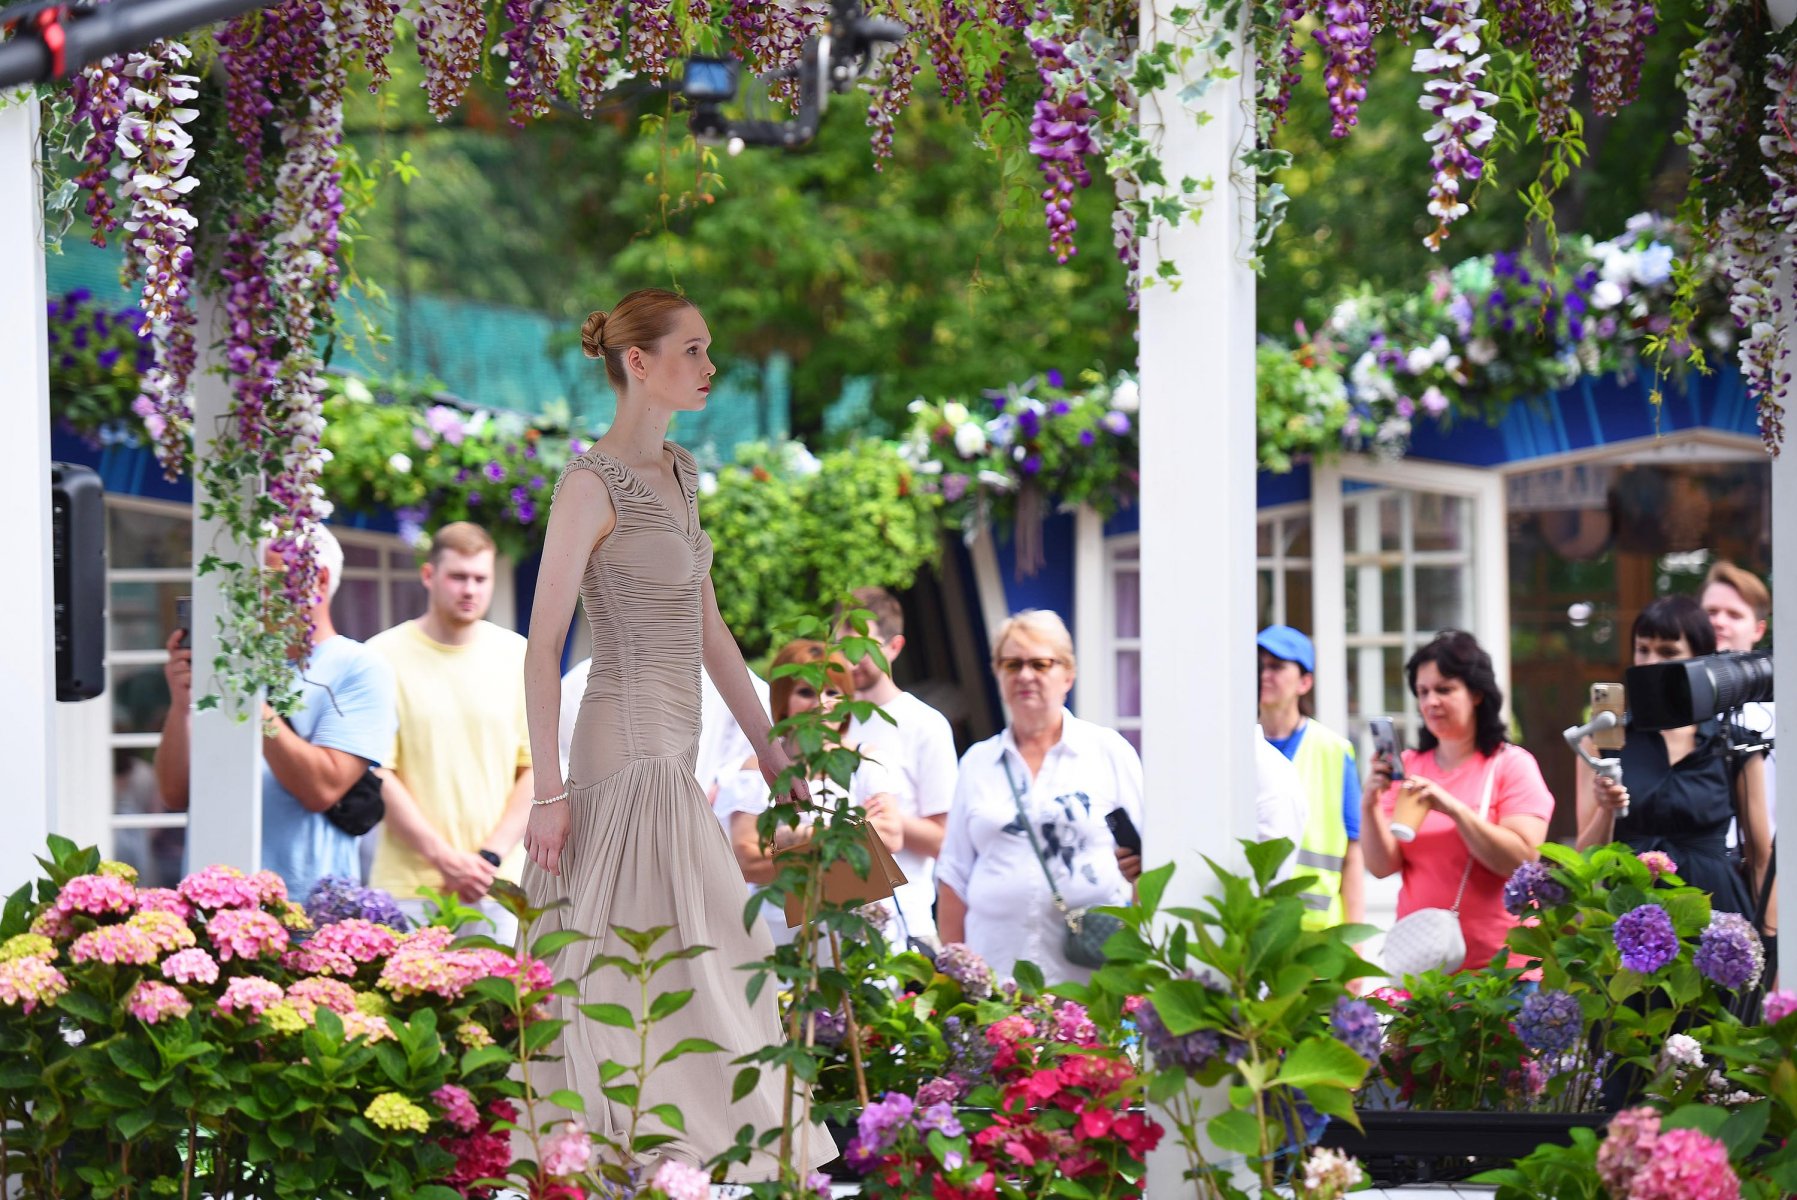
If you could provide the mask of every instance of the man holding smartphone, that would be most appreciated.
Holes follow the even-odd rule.
[[[1314,687],[1315,649],[1310,637],[1287,625],[1273,625],[1261,631],[1257,639],[1259,664],[1259,720],[1265,739],[1297,767],[1308,808],[1296,866],[1316,877],[1304,897],[1307,906],[1306,925],[1314,929],[1364,920],[1364,868],[1359,840],[1361,785],[1351,742],[1303,713],[1303,702]]]

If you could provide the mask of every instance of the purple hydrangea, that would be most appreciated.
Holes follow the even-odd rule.
[[[403,932],[411,929],[411,921],[399,908],[393,897],[383,890],[364,887],[353,880],[343,876],[325,876],[316,883],[304,902],[306,914],[316,927],[351,919],[361,919]]]
[[[1331,1020],[1334,1035],[1357,1054],[1371,1063],[1378,1063],[1382,1046],[1382,1030],[1377,1014],[1368,1002],[1344,996],[1338,999],[1334,1007]]]
[[[911,1121],[915,1107],[912,1098],[900,1092],[887,1092],[882,1099],[870,1103],[859,1115],[857,1141],[863,1153],[871,1155],[882,1154],[894,1143],[901,1128]]]
[[[992,994],[995,978],[993,971],[981,956],[964,943],[955,942],[944,945],[937,955],[935,965],[937,971],[960,986],[964,997],[970,1000],[986,999]]]
[[[1583,1030],[1583,1012],[1577,1001],[1570,993],[1560,990],[1533,993],[1524,1000],[1514,1024],[1518,1036],[1525,1046],[1544,1055],[1560,1054],[1570,1050],[1577,1042]]]
[[[1678,958],[1679,942],[1670,917],[1664,908],[1656,904],[1643,904],[1625,914],[1617,920],[1613,933],[1624,967],[1646,975],[1655,972]]]
[[[958,1016],[950,1016],[943,1021],[943,1035],[946,1052],[944,1075],[963,1089],[968,1089],[990,1079],[998,1048],[986,1039],[981,1029]]]
[[[1712,921],[1702,934],[1693,964],[1707,978],[1720,987],[1732,990],[1751,988],[1759,979],[1765,966],[1765,955],[1759,936],[1750,923],[1739,913],[1720,912],[1713,915]]]
[[[925,1135],[932,1131],[940,1132],[946,1137],[960,1137],[964,1131],[949,1103],[939,1103],[919,1107],[916,1114],[916,1127]]]
[[[1189,1073],[1197,1073],[1219,1057],[1231,1063],[1238,1061],[1245,1052],[1245,1046],[1234,1038],[1227,1038],[1213,1030],[1200,1029],[1181,1036],[1172,1035],[1161,1020],[1152,1001],[1145,1001],[1135,1013],[1135,1019],[1141,1031],[1145,1048],[1159,1065],[1181,1067]]]
[[[1539,861],[1523,863],[1514,870],[1504,888],[1503,895],[1505,908],[1512,916],[1523,917],[1535,909],[1545,909],[1565,902],[1568,897],[1567,889],[1554,878],[1549,868]]]
[[[846,1034],[847,1028],[846,1019],[840,1011],[834,1008],[826,1007],[815,1010],[814,1017],[814,1040],[817,1045],[832,1047],[841,1045]]]

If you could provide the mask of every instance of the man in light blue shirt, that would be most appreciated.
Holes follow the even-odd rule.
[[[360,878],[357,839],[336,826],[324,815],[372,765],[377,767],[398,723],[395,683],[386,661],[357,641],[336,633],[329,608],[341,580],[344,553],[335,536],[321,526],[318,530],[319,590],[311,612],[313,627],[311,655],[300,674],[301,705],[289,722],[264,705],[263,774],[262,867],[281,875],[292,898],[303,901],[316,882],[327,875]],[[170,659],[166,669],[172,699],[155,762],[163,802],[173,811],[187,808],[189,727],[191,703],[191,652],[179,630],[169,639]],[[281,561],[271,553],[267,565],[279,569]]]

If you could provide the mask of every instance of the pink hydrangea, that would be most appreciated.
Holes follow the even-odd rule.
[[[454,932],[440,926],[424,926],[412,931],[399,939],[397,949],[408,951],[441,950],[448,949],[454,941]]]
[[[280,985],[270,980],[257,977],[239,976],[229,980],[217,1006],[219,1010],[227,1013],[246,1012],[258,1016],[270,1005],[283,1000],[284,994]]]
[[[77,963],[93,961],[125,965],[146,965],[156,960],[160,949],[148,933],[137,927],[126,924],[100,927],[83,934],[75,940],[70,950],[70,959]]]
[[[384,1017],[358,1011],[340,1014],[346,1038],[351,1039],[362,1035],[370,1044],[384,1039],[393,1040],[394,1036],[391,1027]]]
[[[1599,1178],[1612,1197],[1621,1200],[1628,1195],[1630,1183],[1639,1170],[1652,1158],[1659,1134],[1660,1117],[1657,1111],[1647,1106],[1620,1111],[1611,1119],[1605,1139],[1599,1149],[1596,1162]]]
[[[22,957],[0,962],[0,1003],[7,1006],[20,1005],[25,1013],[31,1013],[39,1004],[52,1005],[68,990],[67,978],[44,957]]]
[[[62,913],[84,913],[95,916],[128,913],[135,907],[136,889],[130,881],[113,875],[92,874],[74,877],[64,884],[57,896],[54,906]]]
[[[153,1026],[166,1017],[180,1018],[186,1016],[191,1010],[191,1004],[179,990],[165,983],[152,980],[144,980],[139,982],[127,998],[127,1009],[129,1014]]]
[[[324,926],[303,944],[289,953],[284,962],[295,969],[312,973],[348,977],[354,975],[361,964],[377,962],[393,953],[399,942],[398,936],[388,927],[357,918],[353,918]]]
[[[1096,1046],[1098,1041],[1098,1032],[1085,1007],[1068,1000],[1055,1010],[1054,1018],[1055,1026],[1053,1037],[1056,1041],[1079,1046]]]
[[[185,920],[171,913],[157,910],[134,913],[125,924],[140,930],[163,952],[177,951],[197,945],[197,938]]]
[[[593,1142],[583,1123],[571,1120],[557,1127],[541,1144],[543,1170],[551,1176],[564,1177],[578,1174],[588,1169],[593,1160]]]
[[[1656,879],[1664,875],[1676,875],[1678,868],[1676,863],[1665,851],[1646,851],[1637,855],[1639,861],[1648,868],[1652,876]]]
[[[215,865],[189,875],[179,883],[179,894],[200,909],[221,909],[254,908],[260,904],[262,896],[260,886],[234,867]]]
[[[431,1099],[442,1110],[444,1122],[463,1132],[472,1131],[479,1123],[479,1114],[471,1094],[466,1088],[453,1084],[446,1084],[432,1093]]]
[[[137,907],[140,912],[167,912],[185,921],[193,915],[193,907],[178,891],[168,888],[139,888],[136,894]]]
[[[516,956],[495,949],[482,948],[463,952],[470,955],[482,976],[516,979],[525,990],[536,990],[549,987],[553,982],[553,976],[546,962],[526,955]]]
[[[491,950],[464,951],[428,948],[427,942],[413,943],[408,939],[403,941],[384,966],[377,982],[379,986],[400,997],[429,993],[451,1000],[458,999],[470,984],[493,973],[493,957],[508,961],[510,957]]]
[[[286,996],[296,1010],[309,1021],[314,1020],[315,1008],[323,1006],[341,1015],[356,1011],[355,993],[353,988],[343,981],[320,977],[299,980],[287,989]]]
[[[1763,1001],[1763,1019],[1765,1024],[1776,1024],[1797,1010],[1797,992],[1786,990],[1770,992]]]
[[[709,1200],[711,1194],[709,1176],[694,1166],[675,1160],[670,1159],[663,1162],[651,1179],[651,1186],[666,1195],[669,1200]]]
[[[276,918],[255,908],[223,908],[216,912],[207,923],[207,933],[222,961],[230,961],[233,957],[252,960],[265,954],[279,954],[288,947],[289,934]]]
[[[59,941],[65,940],[75,933],[72,915],[59,910],[52,904],[34,918],[28,931]]]
[[[179,951],[165,959],[161,968],[165,977],[179,983],[209,985],[215,982],[219,975],[219,964],[203,949],[195,947]]]
[[[267,870],[259,870],[249,877],[248,883],[256,889],[262,903],[277,906],[285,905],[289,899],[288,889],[283,878],[274,872]]]
[[[1650,1159],[1633,1177],[1628,1186],[1627,1200],[1740,1200],[1740,1183],[1729,1162],[1727,1149],[1723,1143],[1695,1129],[1683,1128],[1659,1132]]]
[[[993,1045],[1008,1045],[1024,1038],[1035,1036],[1037,1030],[1033,1023],[1021,1015],[1014,1014],[1003,1018],[989,1026],[985,1032],[986,1039]]]

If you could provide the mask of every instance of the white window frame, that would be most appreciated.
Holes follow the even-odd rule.
[[[1272,555],[1256,555],[1257,585],[1259,572],[1272,571],[1272,617],[1268,624],[1287,624],[1312,632],[1315,628],[1314,598],[1311,610],[1300,614],[1288,611],[1286,588],[1286,572],[1299,569],[1311,575],[1313,599],[1315,594],[1315,553],[1316,522],[1312,504],[1301,501],[1260,509],[1257,514],[1257,541],[1259,527],[1272,526]],[[1312,553],[1307,556],[1287,557],[1283,532],[1287,521],[1301,517],[1311,523]]]
[[[1339,730],[1348,731],[1345,512],[1344,484],[1357,482],[1385,488],[1421,490],[1460,497],[1471,503],[1469,629],[1489,653],[1500,686],[1508,696],[1510,675],[1507,511],[1504,473],[1496,468],[1478,468],[1405,459],[1386,461],[1363,455],[1344,455],[1340,459],[1313,467],[1312,490],[1313,599],[1318,667],[1315,701],[1319,721]],[[1415,624],[1407,610],[1406,625]]]

